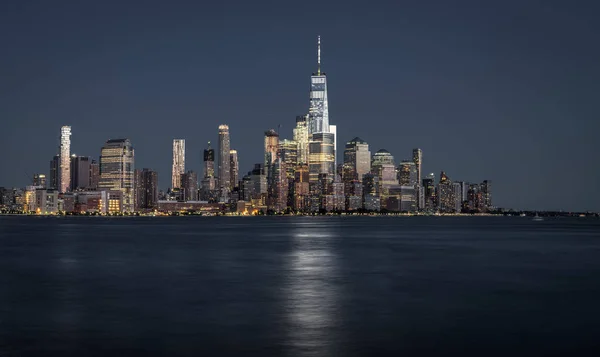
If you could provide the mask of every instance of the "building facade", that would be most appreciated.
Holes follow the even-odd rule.
[[[218,127],[219,132],[218,149],[219,158],[218,167],[218,177],[220,196],[221,201],[228,201],[231,190],[231,184],[230,149],[230,134],[228,125],[223,124]]]
[[[173,139],[173,150],[172,173],[172,182],[171,186],[173,189],[177,188],[181,188],[181,175],[185,173],[185,139]]]
[[[101,150],[100,161],[100,177],[98,187],[101,190],[121,191],[122,195],[122,206],[123,212],[133,212],[135,208],[134,193],[134,149],[129,139],[112,139],[107,141]]]
[[[149,210],[157,208],[158,196],[158,177],[157,172],[144,167],[144,170],[135,169],[135,195],[136,211],[141,210]]]
[[[60,151],[60,162],[58,180],[58,186],[61,193],[69,190],[70,186],[70,182],[71,176],[70,171],[71,165],[70,146],[71,126],[64,126],[61,128]]]

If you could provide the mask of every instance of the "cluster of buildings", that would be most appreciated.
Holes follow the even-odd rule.
[[[158,190],[158,172],[147,168],[136,169],[134,163],[134,149],[129,139],[113,139],[105,142],[98,161],[89,157],[71,155],[70,148],[71,126],[61,127],[59,153],[51,160],[48,180],[45,174],[35,174],[31,184],[24,189],[0,189],[0,210],[51,214],[61,212],[106,214],[171,212],[190,211],[212,213],[233,212],[243,214],[295,212],[304,213],[385,211],[398,212],[489,212],[492,208],[491,182],[473,183],[452,180],[443,170],[436,181],[434,174],[422,175],[423,154],[421,149],[414,149],[410,158],[397,162],[393,155],[383,148],[372,154],[368,143],[359,137],[346,142],[343,152],[343,162],[337,162],[337,127],[329,122],[327,90],[327,76],[321,69],[319,37],[317,49],[317,71],[312,74],[308,113],[297,116],[291,139],[282,139],[275,129],[264,131],[264,159],[244,175],[240,175],[237,151],[231,148],[229,126],[224,124],[218,126],[218,140],[216,153],[209,142],[203,156],[203,170],[200,177],[195,171],[185,169],[185,139],[173,139],[173,156],[170,188],[165,191]]]

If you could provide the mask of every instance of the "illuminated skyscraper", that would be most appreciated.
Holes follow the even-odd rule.
[[[238,154],[236,150],[230,150],[230,178],[231,182],[230,186],[232,189],[236,187],[238,187],[239,173],[239,169]]]
[[[220,199],[224,201],[228,201],[231,190],[231,178],[230,155],[230,134],[228,125],[223,124],[218,127],[219,131],[218,150],[219,155],[218,176],[220,191]]]
[[[440,175],[440,180],[438,184],[438,207],[441,212],[455,212],[456,207],[455,202],[454,187],[451,180],[450,180],[443,170]]]
[[[329,118],[327,92],[327,83],[326,74],[321,72],[320,47],[320,35],[318,38],[318,44],[317,53],[318,61],[317,72],[311,76],[310,104],[309,111],[309,123],[308,121],[309,134],[329,132]]]
[[[97,161],[96,160],[92,160],[90,164],[90,169],[89,180],[90,178],[89,187],[90,189],[94,190],[98,188],[99,178],[99,165]]]
[[[416,187],[418,183],[417,178],[418,180],[418,175],[416,166],[413,161],[403,160],[398,167],[398,181],[401,186],[410,186],[414,188]]]
[[[268,167],[276,161],[279,144],[279,134],[273,129],[269,129],[271,130],[265,131],[264,144],[264,166],[268,172]]]
[[[303,164],[308,164],[309,146],[308,148],[309,138],[307,122],[308,115],[301,116],[296,116],[296,128],[293,129],[293,139],[297,144],[297,162]]]
[[[326,174],[329,180],[333,180],[333,175],[335,171],[335,159],[334,136],[330,133],[315,133],[311,135],[311,139],[309,142],[309,172],[310,182],[313,183],[317,182],[320,174]]]
[[[335,146],[336,142],[335,135],[330,129],[329,118],[327,92],[327,83],[326,74],[321,71],[321,59],[320,55],[321,49],[319,35],[317,50],[317,72],[311,76],[310,101],[308,117],[309,151],[309,168],[310,182],[314,184],[318,182],[319,174],[325,174],[325,178],[329,180],[333,180],[336,166],[335,151]]]
[[[71,126],[64,126],[61,128],[60,151],[60,162],[58,180],[59,180],[58,185],[60,192],[67,192],[70,187],[70,181],[71,177],[70,172],[71,163],[70,150],[70,146]]]
[[[413,149],[413,161],[416,167],[416,174],[417,178],[416,179],[418,184],[420,185],[422,181],[422,150],[418,148],[414,148],[416,149]]]
[[[123,203],[122,207],[124,212],[133,212],[135,208],[134,195],[134,150],[129,139],[113,139],[107,141],[101,150],[100,163],[100,169],[99,190],[113,190],[122,192]]]
[[[172,174],[172,188],[181,188],[181,175],[185,173],[185,139],[173,139],[173,151]]]
[[[344,164],[349,166],[351,171],[352,179],[362,181],[362,177],[371,170],[371,152],[370,154],[368,143],[356,136],[355,138],[346,143],[344,154]]]

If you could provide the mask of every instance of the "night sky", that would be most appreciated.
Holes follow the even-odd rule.
[[[378,2],[270,1],[30,1],[21,0],[0,2],[0,148],[3,153],[0,165],[0,187],[24,187],[33,173],[48,173],[49,162],[58,149],[61,125],[72,125],[72,153],[97,158],[106,139],[128,137],[135,147],[136,167],[157,169],[161,188],[169,187],[173,138],[186,138],[186,168],[202,173],[202,151],[209,140],[216,146],[218,124],[230,125],[231,147],[239,151],[241,175],[263,159],[263,131],[281,125],[281,138],[291,138],[296,116],[307,112],[310,75],[316,70],[316,36],[322,36],[322,67],[328,76],[330,123],[338,125],[338,160],[345,142],[357,135],[369,143],[372,153],[381,148],[389,150],[398,161],[410,158],[413,147],[424,149],[424,173],[445,171],[452,180],[492,180],[495,206],[520,209],[600,210],[600,171],[597,144],[600,85],[599,6],[592,1],[400,1]]]

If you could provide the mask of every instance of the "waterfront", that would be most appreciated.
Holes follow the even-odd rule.
[[[169,217],[10,217],[0,217],[0,355],[151,355],[268,355],[309,356],[408,355],[473,353],[506,355],[579,354],[597,345],[600,290],[600,220],[591,218],[552,218],[538,223],[524,217]]]

